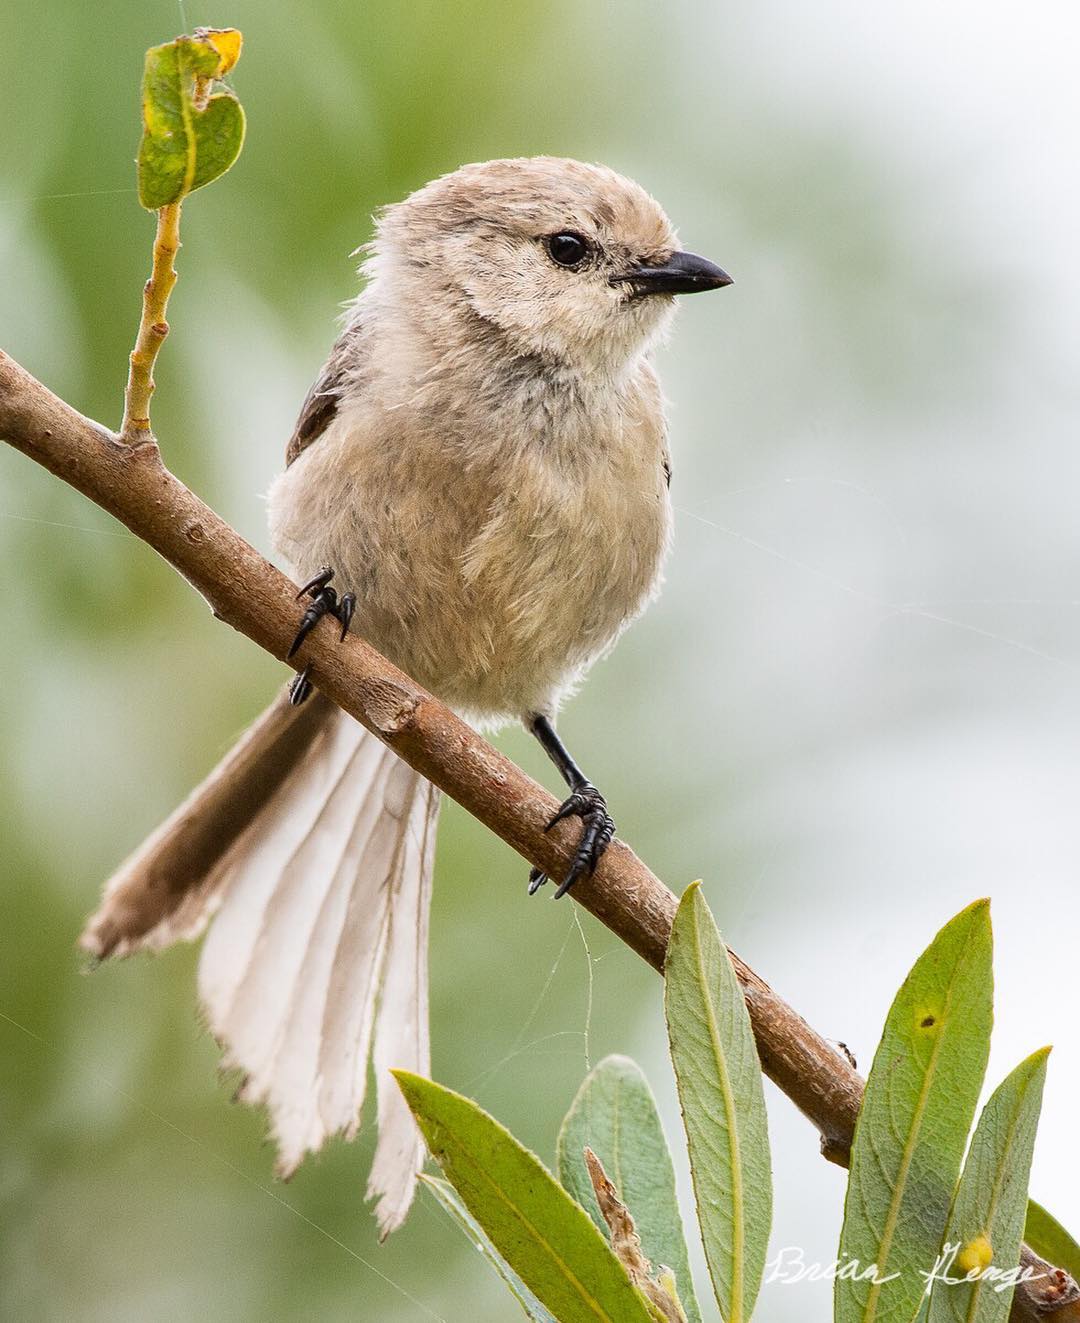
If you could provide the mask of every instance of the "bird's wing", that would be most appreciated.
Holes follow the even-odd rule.
[[[353,307],[348,323],[334,345],[316,380],[304,400],[294,429],[286,448],[286,466],[291,465],[298,456],[324,433],[336,416],[341,395],[346,386],[352,392],[361,389],[367,355],[367,322],[362,295]]]

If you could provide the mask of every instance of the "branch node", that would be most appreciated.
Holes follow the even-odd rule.
[[[399,736],[413,723],[422,701],[419,696],[390,679],[378,678],[365,688],[367,712],[371,723],[380,734],[388,738]]]

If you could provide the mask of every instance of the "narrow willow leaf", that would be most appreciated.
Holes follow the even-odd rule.
[[[554,1316],[547,1310],[496,1250],[482,1229],[468,1211],[455,1190],[447,1181],[422,1174],[420,1179],[430,1190],[445,1210],[461,1228],[477,1249],[502,1279],[522,1308],[526,1316],[535,1323],[558,1323]]]
[[[656,1323],[657,1315],[633,1285],[587,1213],[571,1199],[545,1167],[502,1126],[470,1100],[431,1081],[404,1071],[393,1072],[430,1150],[465,1205],[512,1270],[561,1323]]]
[[[975,1131],[948,1223],[930,1302],[928,1323],[1003,1323],[1008,1318],[1013,1291],[1003,1282],[1003,1276],[1017,1272],[1027,1198],[1027,1187],[1046,1071],[1047,1047],[1027,1058],[1002,1083],[987,1102]],[[973,1271],[979,1271],[979,1279],[968,1282],[962,1280]]]
[[[694,1291],[676,1192],[675,1173],[653,1096],[642,1070],[628,1057],[612,1055],[600,1062],[584,1080],[560,1129],[557,1146],[557,1170],[563,1186],[587,1210],[601,1231],[607,1231],[582,1154],[587,1146],[595,1152],[621,1199],[633,1216],[643,1253],[655,1266],[664,1265],[673,1271],[682,1305],[690,1323],[702,1323]]]
[[[241,35],[234,30],[202,30],[192,37],[184,36],[147,52],[144,70],[142,108],[144,130],[138,153],[137,174],[140,203],[151,211],[181,200],[192,190],[204,186],[229,169],[239,155],[246,125],[242,108],[232,93],[220,90],[205,98],[199,92],[232,68],[239,56]]]
[[[1033,1200],[1029,1200],[1027,1210],[1023,1239],[1034,1252],[1049,1263],[1066,1271],[1080,1283],[1080,1245],[1061,1224],[1045,1209]]]
[[[683,895],[674,922],[665,965],[665,1006],[670,1047],[687,1137],[701,1235],[717,1301],[726,1323],[747,1323],[759,1290],[766,1257],[772,1210],[770,1155],[760,1065],[743,994],[711,913],[694,882]]]
[[[925,1271],[933,1264],[942,1241],[965,1146],[985,1072],[992,1019],[992,940],[988,901],[978,901],[947,923],[916,963],[893,1002],[869,1077],[854,1137],[839,1258],[852,1271],[835,1282],[835,1323],[912,1323],[924,1301]]]

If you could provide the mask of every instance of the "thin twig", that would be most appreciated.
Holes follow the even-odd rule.
[[[142,316],[135,346],[130,356],[121,437],[129,445],[152,436],[150,420],[150,404],[155,385],[153,374],[155,361],[170,328],[166,319],[168,301],[178,278],[173,263],[180,244],[179,231],[182,201],[159,208],[157,215],[157,228],[153,249],[151,274],[144,286]]]
[[[166,559],[205,597],[216,615],[283,661],[299,622],[294,586],[166,469],[152,439],[129,445],[100,425],[81,416],[0,351],[0,436],[95,501]],[[353,634],[340,644],[334,631],[316,629],[304,647],[319,689],[521,854],[550,875],[566,868],[576,843],[576,832],[564,824],[549,834],[543,829],[557,805],[555,799],[448,709]],[[845,1165],[864,1084],[849,1062],[815,1031],[737,956],[732,956],[745,995],[764,1070],[819,1129],[824,1155]],[[570,895],[656,969],[661,971],[677,899],[621,841],[616,841],[604,856],[594,877],[580,881]],[[1053,1280],[1054,1300],[1041,1293],[1049,1284],[1038,1280],[1018,1286],[1011,1318],[1017,1323],[1052,1317],[1056,1323],[1080,1323],[1080,1292],[1065,1274]]]

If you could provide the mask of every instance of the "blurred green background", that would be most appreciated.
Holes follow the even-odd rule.
[[[262,500],[303,395],[330,342],[373,208],[468,160],[545,151],[602,160],[638,178],[663,201],[689,245],[733,271],[735,288],[686,306],[661,365],[671,406],[678,530],[665,594],[565,713],[564,730],[636,848],[676,889],[699,875],[727,938],[823,1032],[845,1040],[868,1066],[892,992],[933,931],[975,895],[993,895],[998,939],[998,1024],[991,1078],[1044,1041],[1056,1041],[1032,1191],[1075,1229],[1080,1217],[1072,1118],[1079,1071],[1075,1014],[1080,716],[1077,325],[1080,294],[1075,58],[1080,20],[1071,6],[880,6],[487,0],[270,4],[103,0],[91,6],[9,0],[0,19],[0,345],[83,411],[115,425],[153,230],[132,189],[142,51],[200,23],[240,26],[247,44],[233,81],[249,115],[248,145],[232,174],[190,201],[154,416],[169,464],[264,549]],[[0,446],[0,1316],[14,1320],[504,1320],[516,1308],[428,1198],[381,1249],[362,1201],[369,1143],[335,1144],[285,1186],[273,1182],[262,1117],[234,1106],[194,1009],[192,948],[84,973],[72,945],[103,878],[202,775],[282,680],[281,667],[212,620],[203,603],[141,544],[23,457]],[[588,1060],[625,1050],[644,1062],[677,1135],[656,977],[571,905],[525,900],[523,863],[451,805],[440,840],[432,951],[434,1073],[473,1094],[545,1157]],[[770,1089],[778,1193],[774,1244],[831,1260],[840,1226],[843,1174],[819,1160],[813,1129]],[[758,1312],[781,1323],[827,1314],[828,1287],[769,1285]],[[550,785],[552,773],[522,734],[500,743]]]

